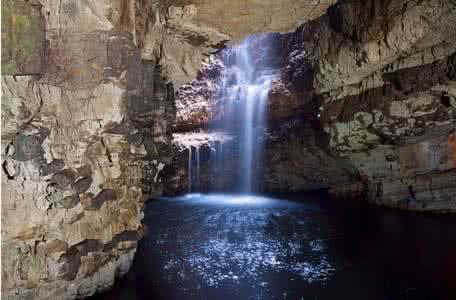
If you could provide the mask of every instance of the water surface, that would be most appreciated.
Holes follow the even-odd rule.
[[[111,291],[94,298],[98,299],[326,299],[456,299],[456,221],[454,216],[424,215],[366,206],[355,203],[330,202],[322,195],[311,195],[275,197],[191,194],[175,198],[166,198],[147,204],[144,221],[149,228],[149,235],[140,242],[134,265],[125,278],[119,280]]]

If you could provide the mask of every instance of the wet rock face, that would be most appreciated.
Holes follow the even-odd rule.
[[[202,62],[208,54],[218,50],[230,39],[237,40],[248,34],[266,31],[288,31],[309,20],[295,32],[278,39],[282,50],[276,54],[283,75],[273,85],[269,102],[271,134],[268,144],[266,182],[270,190],[303,190],[330,187],[333,195],[343,197],[363,193],[373,203],[417,210],[454,211],[456,206],[455,170],[456,166],[455,9],[455,1],[341,1],[320,17],[334,1],[263,1],[260,6],[256,1],[146,1],[112,0],[89,1],[5,0],[2,4],[2,180],[2,294],[6,299],[23,298],[75,299],[87,296],[110,287],[115,277],[124,274],[131,264],[142,230],[141,221],[145,197],[158,197],[163,191],[183,189],[178,176],[185,176],[185,164],[170,169],[187,155],[185,151],[175,155],[171,137],[176,119],[175,105],[181,105],[176,123],[181,131],[204,127],[213,112],[207,99],[216,92],[215,80],[220,74],[220,65],[210,61],[198,79],[197,89],[181,89],[177,95],[183,101],[175,101],[174,88],[195,78]],[[295,120],[305,120],[306,127],[283,126]],[[202,157],[210,155],[210,147],[202,147]]]
[[[376,203],[410,209],[425,210],[454,210],[454,198],[455,184],[452,171],[456,167],[453,154],[452,137],[456,127],[455,116],[455,108],[445,102],[447,91],[454,83],[450,81],[440,80],[440,84],[433,85],[427,90],[420,92],[420,88],[405,94],[391,85],[386,85],[381,89],[370,90],[363,95],[351,96],[324,105],[325,110],[322,115],[325,129],[330,134],[330,147],[340,155],[345,157],[356,165],[369,187],[369,199]],[[433,78],[427,66],[421,70]],[[413,70],[405,70],[398,73],[406,73]]]
[[[365,1],[361,2],[353,1],[342,1],[339,5],[328,11],[327,29],[320,36],[320,54],[322,58],[316,77],[316,86],[321,92],[330,91],[348,85],[356,84],[376,72],[380,71],[391,64],[396,64],[396,69],[428,64],[445,57],[452,53],[454,48],[455,17],[456,5],[455,1],[403,1]],[[330,47],[335,43],[338,47]]]
[[[171,162],[173,155],[171,144],[171,128],[174,121],[174,94],[172,85],[166,83],[156,62],[143,61],[130,33],[114,29],[116,24],[106,9],[111,5],[111,1],[98,1],[90,4],[72,1],[62,1],[60,11],[53,1],[3,1],[2,6],[5,20],[10,20],[11,35],[6,35],[18,43],[3,51],[2,64],[8,64],[2,80],[2,296],[6,299],[71,299],[85,297],[108,288],[113,284],[115,277],[125,274],[131,265],[142,227],[141,223],[144,198],[159,195],[163,188],[161,174],[156,174]]]
[[[330,8],[326,14],[301,26],[293,33],[283,35],[279,40],[281,77],[272,84],[268,105],[268,112],[270,141],[267,150],[266,186],[273,190],[305,190],[315,188],[329,188],[332,196],[344,198],[361,195],[373,203],[407,209],[445,212],[454,211],[456,206],[454,172],[456,167],[454,158],[456,121],[455,110],[455,59],[456,45],[453,38],[456,34],[455,21],[456,2],[452,1],[341,1]],[[286,124],[308,124],[302,128]]]
[[[176,102],[176,123],[175,132],[183,132],[200,129],[207,129],[212,121],[218,118],[218,114],[215,103],[220,86],[224,67],[223,62],[220,55],[214,55],[209,58],[208,62],[204,63],[196,79],[178,89],[176,93],[175,104]]]
[[[329,136],[329,149],[355,166],[363,180],[367,198],[373,203],[407,209],[447,212],[454,211],[456,206],[454,172],[456,167],[453,157],[452,137],[456,126],[454,99],[454,68],[456,47],[450,37],[455,35],[454,20],[456,5],[455,1],[425,1],[414,4],[410,1],[386,2],[379,6],[375,1],[360,3],[345,1],[330,9],[328,15],[306,25],[301,32],[317,32],[314,36],[307,34],[305,40],[314,38],[319,46],[312,64],[315,68],[314,87],[321,101],[321,125]],[[334,194],[346,195],[347,186],[333,186]],[[432,20],[432,27],[423,19]],[[335,42],[337,47],[331,47]]]
[[[274,192],[280,191],[294,192],[320,190],[328,189],[333,186],[339,186],[359,182],[357,171],[353,166],[346,161],[330,154],[327,149],[325,142],[326,137],[320,130],[313,128],[299,120],[291,120],[286,123],[278,130],[273,130],[266,151],[267,154],[265,162],[266,166],[265,179],[266,190]]]
[[[265,0],[260,3],[254,0],[241,1],[237,0],[231,1],[192,0],[144,1],[118,0],[113,5],[115,9],[113,16],[123,28],[132,33],[136,43],[141,50],[141,55],[143,59],[156,61],[161,65],[167,78],[171,80],[176,88],[194,79],[201,67],[201,63],[209,54],[222,48],[229,40],[238,41],[250,34],[266,32],[284,32],[293,31],[298,25],[321,16],[329,6],[337,2],[336,0],[324,0],[314,1],[308,0],[298,1],[286,0],[279,2],[271,0]]]

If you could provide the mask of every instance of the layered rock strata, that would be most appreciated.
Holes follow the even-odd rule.
[[[453,137],[456,127],[454,99],[455,63],[456,46],[454,42],[456,13],[456,1],[398,1],[381,3],[370,1],[364,3],[345,1],[328,10],[327,16],[305,26],[317,41],[316,58],[312,62],[315,72],[314,87],[321,100],[321,123],[330,140],[329,148],[341,157],[345,157],[359,172],[364,181],[367,198],[373,203],[407,209],[445,212],[456,210],[456,181],[453,174],[455,169]]]
[[[454,83],[455,69],[456,1],[341,1],[329,8],[327,14],[300,27],[296,32],[285,35],[275,43],[282,49],[280,54],[282,77],[273,84],[269,99],[270,142],[268,146],[266,181],[271,190],[305,190],[314,188],[330,188],[331,194],[345,198],[351,194],[362,195],[373,203],[406,209],[445,212],[454,211],[456,204],[454,172],[456,166],[454,158],[455,146],[454,137],[456,129]],[[301,129],[299,124],[308,124]],[[312,177],[313,173],[322,175]]]
[[[260,5],[255,1],[144,1],[118,0],[84,1],[60,0],[4,0],[2,4],[2,264],[2,296],[6,299],[67,299],[82,298],[111,287],[115,278],[129,270],[142,228],[141,222],[144,199],[161,195],[171,183],[167,182],[169,167],[175,157],[171,137],[175,121],[174,88],[196,77],[202,61],[213,51],[218,51],[229,39],[238,39],[250,33],[266,30],[292,30],[297,24],[319,16],[335,1],[298,1],[284,6],[268,0]]]
[[[2,295],[5,299],[66,299],[83,298],[110,287],[116,278],[126,273],[132,263],[138,239],[142,236],[142,212],[146,195],[160,195],[163,187],[160,172],[172,161],[171,126],[174,122],[174,93],[171,85],[166,83],[156,63],[142,60],[140,51],[134,44],[133,36],[117,24],[107,1],[88,2],[68,1],[2,1],[4,16],[8,23],[2,34],[15,44],[8,44],[2,59],[3,70],[2,83]]]
[[[132,33],[144,59],[158,61],[163,68],[163,73],[177,88],[195,78],[201,66],[201,62],[207,59],[208,55],[219,50],[228,41],[238,41],[250,34],[265,32],[284,32],[293,31],[300,24],[319,17],[324,14],[329,6],[337,2],[337,0],[302,0],[296,1],[288,0],[279,2],[271,0],[259,2],[255,0],[233,1],[191,0],[145,1],[118,0],[113,3],[113,7],[120,7],[120,19],[127,29]]]
[[[329,187],[333,195],[343,197],[362,193],[373,203],[407,209],[446,212],[456,210],[456,104],[455,69],[456,1],[437,0],[429,1],[340,1],[321,16],[334,1],[263,1],[259,6],[257,1],[142,1],[120,0],[83,1],[57,0],[4,0],[2,5],[2,296],[6,299],[67,299],[82,298],[107,288],[130,267],[142,230],[141,220],[144,198],[159,196],[172,185],[183,186],[175,178],[176,156],[172,142],[175,119],[174,89],[195,78],[208,54],[218,51],[229,40],[237,40],[253,32],[294,30],[299,23],[308,22],[281,40],[282,78],[274,83],[270,96],[271,128],[266,181],[271,190],[303,190]],[[181,131],[207,126],[209,101],[204,114],[199,115],[199,106],[191,107],[192,96],[206,93],[199,103],[216,92],[216,85],[202,86],[197,94],[191,89],[181,93],[187,101],[179,109],[190,110],[177,120]]]

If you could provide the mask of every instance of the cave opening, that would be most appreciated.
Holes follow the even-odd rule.
[[[261,194],[275,192],[286,192],[329,190],[332,183],[341,184],[357,181],[355,171],[342,162],[334,160],[322,168],[321,161],[332,158],[322,149],[328,145],[328,138],[321,125],[320,120],[322,109],[319,98],[314,95],[312,85],[314,78],[313,67],[310,61],[302,56],[293,59],[294,64],[298,58],[301,64],[296,69],[290,62],[292,57],[297,51],[291,47],[295,36],[291,34],[268,33],[249,36],[243,40],[210,56],[199,72],[196,79],[178,89],[176,93],[176,125],[173,137],[177,155],[177,168],[176,175],[173,179],[177,188],[170,194],[222,192],[245,194]],[[302,171],[290,157],[297,155],[309,161],[303,175]],[[324,176],[328,172],[338,173],[335,177]],[[296,145],[294,136],[300,136]],[[279,162],[270,164],[270,160]],[[282,149],[289,153],[281,153]]]
[[[374,193],[374,202],[384,197],[383,183],[379,182],[371,191],[360,180],[360,175],[345,158],[337,158],[329,152],[331,132],[325,131],[325,122],[331,122],[325,103],[312,89],[315,73],[312,62],[296,55],[296,50],[287,43],[297,37],[289,34],[270,33],[251,36],[210,56],[194,81],[184,85],[176,91],[176,127],[173,135],[177,156],[175,178],[176,188],[166,196],[147,204],[144,221],[150,231],[138,249],[138,254],[131,270],[112,290],[96,299],[233,299],[328,299],[354,297],[370,299],[374,292],[378,299],[427,299],[432,296],[443,297],[452,292],[444,280],[448,275],[434,266],[442,266],[447,262],[446,255],[456,249],[456,242],[449,237],[456,227],[455,219],[432,216],[416,215],[368,206],[366,193]],[[407,208],[416,198],[415,186],[407,185],[406,192],[410,195],[400,204]],[[396,155],[386,157],[389,172],[393,172]],[[362,114],[354,117],[359,124],[369,126]],[[339,122],[353,113],[342,108]],[[429,259],[435,252],[436,247],[440,249],[440,258]]]
[[[195,299],[456,299],[456,219],[456,207],[456,0],[298,0],[107,0],[93,1],[5,0],[1,2],[1,270],[1,296],[7,299]]]

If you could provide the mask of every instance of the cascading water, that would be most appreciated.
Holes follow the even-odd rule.
[[[239,192],[250,193],[259,189],[260,180],[259,176],[261,171],[263,158],[263,147],[266,125],[265,118],[268,94],[273,80],[277,77],[277,70],[271,67],[267,44],[268,40],[264,36],[251,36],[246,39],[238,46],[225,50],[223,58],[225,66],[218,99],[215,104],[221,112],[221,118],[212,125],[228,135],[235,137],[233,143],[225,144],[219,144],[216,150],[215,161],[214,165],[216,177],[225,176],[224,171],[227,157],[237,153],[239,158],[235,160],[238,172],[231,180],[231,188]]]
[[[209,120],[209,133],[201,128],[199,132],[195,131],[189,134],[175,135],[180,144],[184,145],[188,152],[187,178],[189,192],[199,192],[204,191],[253,193],[261,190],[262,174],[264,155],[264,143],[266,135],[266,126],[267,100],[273,80],[278,78],[279,63],[280,55],[276,54],[277,35],[258,35],[248,37],[238,45],[225,49],[217,59],[223,59],[223,66],[221,78],[217,76],[217,94],[212,100],[211,116]]]
[[[187,148],[188,150],[189,155],[188,160],[188,168],[187,172],[188,176],[188,192],[191,192],[192,190],[192,147],[190,146]]]
[[[188,185],[188,192],[197,191],[199,191],[201,182],[200,175],[200,170],[201,166],[200,159],[200,147],[196,146],[194,151],[195,153],[195,162],[193,162],[192,152],[193,154],[192,146],[188,146],[187,150],[188,152],[188,160],[187,173],[188,179],[187,177]],[[194,173],[193,170],[194,166],[196,170]]]
[[[200,175],[200,148],[198,147],[196,147],[196,181],[195,179],[196,185],[196,189],[199,190],[200,188],[200,180],[201,182]]]

